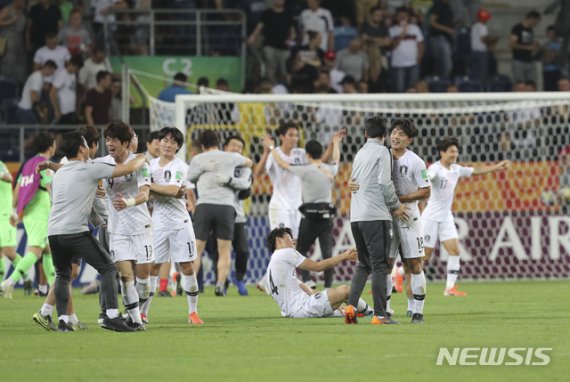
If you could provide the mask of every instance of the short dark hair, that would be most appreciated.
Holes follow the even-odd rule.
[[[56,62],[52,60],[47,60],[42,66],[42,68],[51,68],[55,70],[58,68]]]
[[[33,148],[35,153],[39,153],[47,151],[54,144],[55,140],[55,136],[52,132],[46,131],[41,131],[34,136],[32,143]]]
[[[383,9],[379,6],[375,6],[371,8],[369,12],[371,14],[377,11],[381,11]]]
[[[409,137],[408,138],[412,139],[418,135],[418,132],[413,123],[412,120],[405,118],[399,118],[392,121],[391,129],[393,130],[395,129],[399,129],[404,132],[404,134]]]
[[[130,126],[126,123],[122,121],[114,121],[109,123],[105,129],[104,134],[104,138],[114,138],[118,139],[121,143],[130,143],[133,137],[133,131]]]
[[[102,71],[97,72],[96,77],[97,84],[103,80],[108,76],[111,76],[111,73],[107,71],[102,70]]]
[[[528,18],[533,18],[538,20],[542,17],[541,16],[539,12],[535,10],[532,10],[528,12],[525,17]]]
[[[382,138],[386,136],[387,132],[387,122],[385,118],[376,116],[370,118],[365,121],[365,131],[368,138]]]
[[[269,234],[267,238],[267,242],[270,252],[272,253],[275,251],[277,238],[282,238],[287,234],[289,234],[293,238],[293,234],[291,229],[286,227],[280,227],[282,228],[277,228],[272,230]]]
[[[278,136],[285,135],[286,135],[289,129],[295,129],[298,131],[299,131],[299,127],[297,123],[293,121],[289,121],[280,125],[277,131]]]
[[[45,40],[51,39],[58,36],[57,32],[53,31],[48,31],[50,32],[47,32],[45,36]]]
[[[550,31],[557,33],[557,30],[555,26],[554,25],[550,25],[546,28],[546,32],[552,32]]]
[[[78,68],[79,68],[83,67],[84,63],[83,57],[79,54],[74,54],[71,58],[70,57],[69,64],[73,65]]]
[[[220,141],[217,133],[210,129],[206,129],[201,133],[199,137],[199,141],[202,146],[207,149],[213,147],[219,147]]]
[[[310,155],[312,159],[319,159],[322,157],[323,151],[323,147],[319,141],[315,140],[309,140],[305,145],[305,149],[306,153]]]
[[[161,139],[159,136],[159,131],[153,131],[149,133],[146,140],[146,143],[153,143],[151,142],[155,140],[159,140]]]
[[[410,10],[409,8],[404,6],[401,6],[397,8],[395,12],[396,14],[400,12],[404,12],[405,13],[409,16],[410,14]]]
[[[171,137],[175,140],[179,147],[176,151],[177,152],[179,151],[182,146],[184,142],[184,137],[181,131],[175,127],[165,127],[159,131],[158,136],[160,140],[164,139],[167,135],[171,135]]]
[[[231,135],[225,140],[224,145],[225,146],[227,146],[230,142],[232,140],[236,140],[242,143],[242,144],[245,148],[245,141],[241,136],[237,135]]]
[[[203,76],[201,76],[197,81],[197,86],[200,87],[200,86],[209,87],[209,79],[207,77]]]
[[[60,148],[68,159],[75,158],[78,154],[80,146],[84,146],[84,137],[78,129],[73,131],[62,134],[61,146]]]
[[[321,34],[318,31],[310,30],[307,31],[308,39],[311,40],[312,40],[318,37]]]
[[[175,82],[176,81],[186,83],[187,81],[187,77],[184,73],[180,72],[179,72],[175,74],[173,78]]]
[[[443,139],[437,144],[437,149],[438,153],[442,152],[446,152],[451,146],[456,146],[459,150],[460,144],[459,146],[459,141],[457,138],[453,137],[447,137]]]
[[[229,88],[229,84],[227,80],[223,78],[219,78],[216,82],[216,86],[228,86]]]
[[[100,138],[98,129],[91,125],[86,125],[81,127],[76,130],[78,132],[84,137],[87,142],[90,148],[91,147],[98,142],[99,138]]]

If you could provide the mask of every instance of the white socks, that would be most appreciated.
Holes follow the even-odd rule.
[[[356,309],[357,307],[357,312],[360,313],[366,314],[371,309],[367,303],[366,302],[366,301],[361,298],[359,298],[359,299]]]
[[[106,314],[108,318],[112,319],[117,318],[119,313],[118,310],[119,309],[106,309]]]
[[[158,276],[150,276],[149,289],[149,294],[145,303],[142,305],[141,309],[141,313],[148,315],[148,313],[151,301],[156,291],[157,286],[158,282]]]
[[[51,316],[55,306],[44,303],[41,308],[40,310],[40,314],[43,316]]]
[[[197,308],[198,296],[199,292],[197,280],[195,274],[189,276],[182,274],[181,277],[181,284],[183,289],[186,293],[189,309],[189,313],[197,312]]]
[[[460,268],[460,256],[449,256],[447,263],[447,274],[446,289],[450,289],[454,287],[459,274]]]
[[[73,314],[69,315],[69,323],[73,325],[75,325],[79,323],[79,321],[77,316],[74,312]]]
[[[423,271],[419,274],[411,274],[411,287],[414,299],[413,298],[414,303],[412,311],[414,313],[418,313],[423,314],[423,310],[425,299],[426,292],[427,288],[426,283],[426,279]]]
[[[388,273],[387,277],[387,281],[386,308],[387,313],[393,314],[393,310],[391,308],[391,297],[393,286],[392,275]]]
[[[139,307],[139,297],[133,281],[129,281],[125,282],[121,281],[121,290],[123,298],[123,302],[133,322],[137,323],[142,324]]]
[[[141,306],[148,300],[150,292],[150,277],[148,278],[143,279],[138,277],[136,277],[136,288],[139,300],[139,306]]]

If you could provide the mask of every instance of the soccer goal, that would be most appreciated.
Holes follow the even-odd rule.
[[[390,119],[411,118],[420,132],[411,147],[428,165],[439,159],[435,145],[442,137],[455,136],[461,140],[460,163],[477,165],[507,159],[514,161],[510,171],[462,179],[458,188],[453,208],[460,237],[462,262],[462,277],[471,279],[558,278],[570,276],[570,105],[570,93],[456,93],[452,94],[312,95],[270,95],[204,94],[176,97],[174,124],[185,133],[188,148],[204,128],[218,131],[222,140],[233,134],[240,134],[247,142],[245,154],[257,161],[263,151],[262,138],[268,131],[272,132],[283,122],[293,120],[301,127],[300,147],[311,138],[327,144],[336,130],[346,128],[349,132],[342,145],[341,164],[333,197],[338,209],[334,231],[334,253],[353,245],[349,222],[350,193],[347,188],[353,157],[364,142],[363,124],[366,118],[377,115]],[[264,240],[269,230],[267,208],[272,188],[267,176],[254,180],[253,195],[247,206],[251,252],[248,280],[253,282],[262,276],[269,259]],[[435,278],[444,277],[447,254],[438,250],[428,266],[428,274]],[[172,107],[166,114],[151,103],[151,108],[156,107],[155,129],[172,123]],[[335,270],[336,281],[348,281],[353,267],[345,264]],[[312,256],[317,259],[321,256],[317,247]]]

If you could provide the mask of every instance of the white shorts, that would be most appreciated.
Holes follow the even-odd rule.
[[[325,291],[311,295],[307,301],[292,315],[289,317],[298,318],[312,318],[325,317],[333,315],[333,310],[331,306],[329,301],[327,292]]]
[[[428,248],[435,248],[437,241],[444,242],[448,240],[454,239],[458,239],[458,232],[453,217],[447,220],[442,222],[437,222],[423,217],[426,215],[423,215],[421,221],[423,227],[424,237],[424,246]]]
[[[286,227],[291,229],[293,234],[293,238],[297,238],[301,217],[300,211],[296,210],[269,208],[268,214],[269,218],[270,229],[272,230],[278,228]]]
[[[148,228],[144,234],[134,235],[121,235],[110,233],[108,234],[109,240],[109,249],[111,257],[114,262],[125,261],[136,261],[137,264],[146,264],[154,262],[153,245],[153,237],[151,228]]]
[[[158,230],[154,231],[153,239],[155,255],[155,263],[159,264],[173,261],[177,263],[181,263],[190,262],[196,260],[197,256],[196,241],[191,221],[185,223],[184,228],[169,230]]]
[[[402,259],[407,259],[420,258],[424,256],[424,238],[421,219],[417,216],[411,216],[409,220],[405,222],[398,219],[394,219],[393,224],[393,237],[390,248],[390,258],[395,259],[399,252]]]

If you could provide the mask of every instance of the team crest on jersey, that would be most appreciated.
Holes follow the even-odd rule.
[[[166,182],[170,182],[171,178],[171,172],[169,170],[165,170],[167,171],[164,171],[164,179]]]
[[[430,237],[431,239],[430,235],[425,235],[425,241],[430,241]]]
[[[406,176],[408,172],[408,166],[403,165],[402,167],[401,165],[399,170],[401,175]]]
[[[182,172],[178,171],[177,170],[175,177],[176,180],[182,180]]]
[[[301,162],[300,158],[296,157],[294,159],[295,165],[300,165],[301,163]]]
[[[131,173],[126,175],[125,176],[125,180],[128,182],[132,181],[133,177],[133,174]]]

